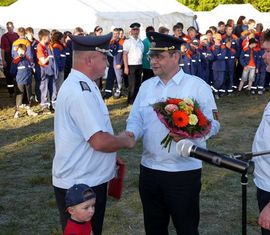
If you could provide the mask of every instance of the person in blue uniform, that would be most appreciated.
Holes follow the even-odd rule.
[[[185,73],[190,74],[191,74],[191,51],[187,49],[187,47],[186,43],[182,43],[184,44],[181,44],[181,53],[179,62],[179,66],[182,68]]]
[[[220,34],[216,34],[213,36],[215,44],[211,47],[211,49],[213,56],[212,71],[213,69],[213,81],[212,88],[216,99],[219,99],[220,93],[224,93],[226,91],[223,88],[226,66],[225,59],[226,53],[226,49],[224,45],[221,42],[222,39]]]
[[[255,59],[256,69],[256,73],[255,84],[253,84],[257,87],[258,93],[258,95],[262,95],[264,91],[265,86],[266,70],[266,65],[263,59],[263,55],[265,54],[265,50],[263,48],[259,48],[257,52],[257,55]]]
[[[26,107],[27,115],[32,116],[38,116],[36,115],[38,114],[31,110],[30,106],[31,104],[31,91],[32,73],[32,69],[33,69],[31,61],[27,56],[26,54],[27,48],[24,44],[18,44],[16,47],[16,53],[17,57],[13,59],[13,60],[10,73],[16,76],[16,106],[15,111],[14,118],[19,118],[21,114],[19,110],[21,105],[23,101],[24,95],[25,94],[26,96],[24,100],[26,100]]]
[[[201,64],[201,54],[199,48],[199,40],[195,38],[195,39],[192,40],[190,44],[191,58],[191,74],[196,76],[200,76],[201,74],[202,69]]]
[[[109,98],[113,95],[113,91],[115,83],[115,79],[116,81],[116,87],[114,95],[115,98],[120,98],[122,86],[123,74],[122,65],[123,67],[123,45],[121,42],[119,37],[120,33],[118,28],[113,29],[113,37],[110,42],[110,51],[113,56],[108,56],[109,67],[106,81],[105,94],[103,98],[105,98],[105,99]]]
[[[38,66],[38,62],[36,52],[37,46],[39,42],[34,36],[34,31],[32,27],[27,27],[25,30],[25,36],[30,43],[33,57],[34,71],[32,78],[32,100],[35,100],[36,102],[40,102],[40,91],[39,87],[40,83],[40,76],[39,78],[40,70],[39,72],[40,67]]]
[[[226,47],[226,54],[225,58],[226,66],[225,76],[225,80],[223,88],[227,93],[229,95],[231,95],[233,91],[233,84],[235,79],[234,77],[235,73],[235,69],[236,59],[238,58],[240,49],[239,48],[238,39],[236,35],[232,34],[234,28],[230,25],[226,25],[225,28],[225,34],[222,35],[222,42]]]
[[[72,67],[72,42],[69,36],[73,34],[72,33],[68,31],[66,31],[64,32],[65,38],[65,52],[66,58],[64,72],[64,79],[66,79],[70,72]]]
[[[167,235],[170,217],[176,230],[177,234],[199,235],[198,229],[200,213],[199,212],[199,197],[201,185],[201,170],[202,164],[199,160],[192,158],[185,158],[177,154],[176,149],[176,143],[181,138],[170,133],[174,140],[171,147],[171,151],[169,152],[161,146],[160,142],[169,132],[167,128],[163,125],[157,116],[151,105],[157,102],[169,98],[193,98],[198,101],[203,112],[212,123],[211,131],[206,137],[192,140],[195,144],[204,147],[206,146],[206,140],[217,133],[220,126],[218,121],[214,119],[214,113],[217,109],[211,89],[203,80],[195,76],[184,73],[179,65],[180,53],[180,46],[183,41],[175,37],[155,32],[146,34],[151,43],[149,55],[152,68],[155,76],[144,82],[141,86],[128,118],[126,130],[133,133],[137,141],[143,137],[143,150],[140,168],[139,185],[139,190],[143,208],[144,221],[145,231],[146,235]]]
[[[213,59],[213,55],[210,49],[210,44],[208,41],[207,35],[202,35],[200,38],[200,44],[199,51],[201,55],[201,69],[200,76],[206,83],[210,84],[211,68],[211,62]]]
[[[135,145],[135,141],[126,131],[116,136],[113,133],[108,110],[103,100],[95,81],[103,75],[108,63],[107,58],[107,53],[109,53],[109,45],[112,35],[111,33],[103,36],[70,36],[73,43],[73,67],[68,77],[61,86],[58,96],[56,106],[54,123],[55,145],[55,155],[53,160],[52,179],[57,205],[59,210],[62,227],[65,227],[69,215],[66,210],[65,200],[66,190],[76,184],[85,184],[90,186],[96,194],[96,211],[92,219],[93,233],[96,235],[101,235],[105,211],[107,196],[107,186],[109,181],[115,176],[116,168],[116,151],[122,148],[131,148]]]

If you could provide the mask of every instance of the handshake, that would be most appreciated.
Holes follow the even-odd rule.
[[[134,132],[124,131],[120,133],[116,136],[122,144],[124,148],[126,148],[130,149],[134,148],[136,144],[135,137],[133,133]]]

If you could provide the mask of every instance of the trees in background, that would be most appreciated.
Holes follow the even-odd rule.
[[[195,11],[209,11],[216,7],[217,5],[222,4],[242,4],[249,3],[253,5],[256,9],[262,12],[270,12],[270,1],[264,0],[177,0],[181,3],[185,5]],[[244,14],[244,11],[243,13],[240,14]]]

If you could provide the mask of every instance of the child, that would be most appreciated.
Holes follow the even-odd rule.
[[[57,72],[52,49],[49,44],[50,40],[50,33],[49,31],[45,29],[41,29],[38,34],[40,42],[37,46],[37,51],[36,49],[38,62],[40,69],[40,75],[39,73],[40,80],[40,84],[41,100],[40,104],[42,108],[42,111],[47,111],[49,108],[51,112],[54,112],[54,107],[53,107],[56,100],[56,92],[55,77]]]
[[[243,87],[244,83],[248,81],[248,91],[251,91],[252,83],[254,82],[255,78],[256,66],[255,61],[255,57],[257,54],[257,52],[253,49],[255,48],[257,43],[255,39],[254,38],[250,38],[252,39],[249,39],[248,47],[247,48],[242,50],[240,57],[240,62],[244,69],[243,68],[242,78],[239,84],[238,91],[241,91]]]
[[[185,73],[190,74],[191,74],[191,61],[192,53],[191,51],[187,49],[187,47],[186,43],[183,43],[181,46],[181,56],[179,60],[179,65],[183,70]]]
[[[92,230],[91,219],[94,213],[95,209],[96,195],[94,191],[88,186],[84,184],[74,184],[71,188],[67,190],[65,199],[66,205],[67,210],[71,216],[67,223],[64,231],[64,235],[90,235]]]
[[[213,36],[214,40],[214,44],[211,48],[211,49],[213,56],[212,71],[213,69],[213,85],[211,86],[213,90],[216,99],[219,99],[219,96],[220,92],[224,94],[225,90],[221,88],[223,88],[226,66],[225,60],[226,52],[226,46],[221,43],[222,39],[221,35],[220,34],[216,34]]]
[[[56,88],[56,92],[58,93],[61,86],[64,81],[64,73],[66,57],[65,53],[64,42],[64,34],[60,32],[56,32],[52,34],[51,39],[51,44],[50,44],[53,49],[53,52],[57,68],[57,73],[55,82]]]
[[[27,103],[26,107],[27,113],[30,116],[37,116],[37,113],[33,112],[30,108],[31,98],[31,88],[32,72],[32,68],[30,60],[26,55],[27,47],[23,44],[19,44],[16,49],[16,52],[18,56],[13,60],[11,67],[11,74],[14,74],[16,77],[16,84],[17,82],[16,91],[16,107],[15,111],[14,118],[18,118],[20,117],[19,108],[22,104],[24,92],[25,92],[27,97],[26,101]]]

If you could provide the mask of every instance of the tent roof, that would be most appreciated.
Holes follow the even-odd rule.
[[[198,15],[198,20],[201,32],[204,33],[211,25],[217,26],[217,25],[219,21],[223,21],[226,23],[228,19],[233,19],[236,23],[240,15],[242,15],[246,16],[246,19],[253,19],[258,23],[262,23],[266,29],[270,27],[270,13],[263,13],[254,8],[251,4],[219,4],[217,7],[210,11],[202,12],[203,11],[195,12],[193,13]]]
[[[240,14],[246,15],[251,14],[256,14],[261,13],[256,9],[252,6],[252,5],[248,3],[249,4],[219,4],[218,6],[211,10],[211,13],[218,13],[222,12],[223,14],[229,12],[230,14],[232,13],[236,13],[234,14],[240,16]]]
[[[130,23],[137,21],[143,24],[143,28],[154,23],[158,17],[163,16],[162,20],[165,22],[158,20],[159,24],[166,24],[168,20],[170,27],[178,21],[175,17],[176,17],[178,13],[179,19],[184,19],[186,24],[191,24],[193,13],[191,9],[181,4],[175,0],[166,0],[165,5],[163,0],[110,0],[46,0],[45,2],[41,0],[19,0],[8,7],[0,7],[1,18],[0,19],[0,24],[4,25],[8,21],[13,21],[16,27],[26,27],[30,26],[36,29],[45,28],[52,29],[54,28],[62,30],[68,29],[71,30],[79,25],[88,32],[92,31],[97,24],[103,27],[105,31],[109,31],[113,26],[125,28],[127,30]],[[32,14],[22,14],[23,10],[27,8]],[[175,16],[172,18],[169,17],[165,18],[163,17],[171,14]],[[175,19],[175,23],[171,21]]]

